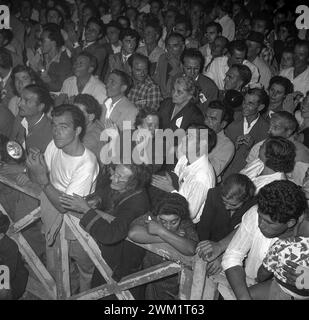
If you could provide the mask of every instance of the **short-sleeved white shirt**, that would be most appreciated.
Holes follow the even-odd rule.
[[[52,140],[47,147],[45,153],[45,159],[50,175],[51,184],[58,190],[71,195],[74,193],[82,196],[86,196],[94,191],[96,180],[99,170],[99,166],[96,157],[91,151],[86,148],[82,156],[73,157],[67,154],[61,149],[57,148],[53,140]]]

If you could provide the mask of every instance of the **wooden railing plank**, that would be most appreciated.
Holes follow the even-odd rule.
[[[69,215],[64,215],[64,221],[68,226],[71,230],[83,248],[95,265],[101,274],[108,283],[117,286],[117,284],[112,278],[112,271],[101,255],[101,252],[93,238],[88,234],[82,234],[77,228]],[[128,291],[119,292],[115,293],[118,299],[125,300],[134,300],[132,294]]]
[[[148,268],[130,275],[122,279],[118,284],[118,288],[121,290],[126,290],[148,283],[174,274],[180,272],[181,268],[177,263],[171,262],[164,262],[164,263]],[[100,299],[109,295],[114,294],[115,286],[110,284],[106,284],[93,289],[75,296],[71,297],[70,300],[89,300]]]

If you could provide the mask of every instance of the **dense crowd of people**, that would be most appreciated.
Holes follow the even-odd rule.
[[[166,243],[184,256],[197,256],[205,261],[207,281],[214,281],[216,275],[222,274],[230,299],[309,300],[309,289],[300,286],[298,267],[309,268],[309,30],[296,28],[296,7],[303,1],[231,0],[13,0],[2,0],[10,9],[10,29],[0,29],[0,175],[11,175],[19,186],[39,189],[39,200],[0,183],[0,265],[8,265],[10,272],[10,289],[0,289],[0,299],[21,299],[26,291],[30,271],[15,242],[7,235],[10,222],[17,222],[40,205],[42,217],[23,230],[23,235],[52,276],[57,272],[57,251],[60,245],[59,231],[67,214],[80,233],[91,235],[97,244],[116,281],[136,272],[163,262],[163,258],[142,248],[136,244]],[[105,280],[71,230],[65,229],[69,250],[71,291],[73,295],[104,284]],[[179,300],[179,276],[174,275],[130,290],[136,299]],[[182,131],[182,135],[170,141],[163,140],[160,151],[157,143],[160,129],[174,133]],[[109,145],[115,132],[120,139],[117,161],[111,161]],[[139,143],[151,146],[139,152],[140,159],[149,160],[137,162],[132,153],[126,153]],[[14,141],[22,149],[21,157],[17,158],[8,147]],[[125,135],[137,131],[137,139],[128,144]]]

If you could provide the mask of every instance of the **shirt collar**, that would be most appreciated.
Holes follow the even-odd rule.
[[[208,161],[207,160],[206,155],[204,155],[199,158],[192,163],[191,164],[187,164],[189,163],[187,157],[184,155],[186,162],[186,169],[191,170],[189,171],[197,169],[200,167],[204,167],[206,165]]]

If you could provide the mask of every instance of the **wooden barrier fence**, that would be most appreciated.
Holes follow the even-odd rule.
[[[145,245],[134,243],[139,246],[160,256],[165,258],[167,261],[155,266],[140,271],[123,278],[120,282],[116,282],[112,277],[112,271],[105,261],[102,257],[99,247],[92,237],[86,232],[81,232],[76,223],[70,214],[65,214],[62,226],[59,235],[61,245],[56,250],[57,260],[57,271],[53,278],[44,265],[35,253],[21,233],[22,230],[40,218],[40,207],[38,207],[23,218],[16,222],[11,222],[10,228],[8,234],[18,245],[21,253],[30,268],[30,275],[27,287],[27,290],[41,299],[63,300],[67,299],[74,300],[93,300],[102,298],[114,294],[121,300],[135,300],[129,290],[135,287],[176,274],[180,274],[179,300],[191,300],[214,299],[218,290],[222,291],[217,277],[213,278],[209,286],[206,280],[206,263],[196,256],[190,257],[182,255],[173,248],[167,244],[149,244]],[[106,281],[106,284],[71,297],[70,286],[69,259],[67,241],[64,236],[65,226],[67,226],[73,233],[94,264]],[[8,176],[0,175],[0,182],[16,190],[36,199],[39,199],[40,190],[29,184],[23,187],[17,185],[13,176]],[[6,213],[1,204],[0,209]]]

